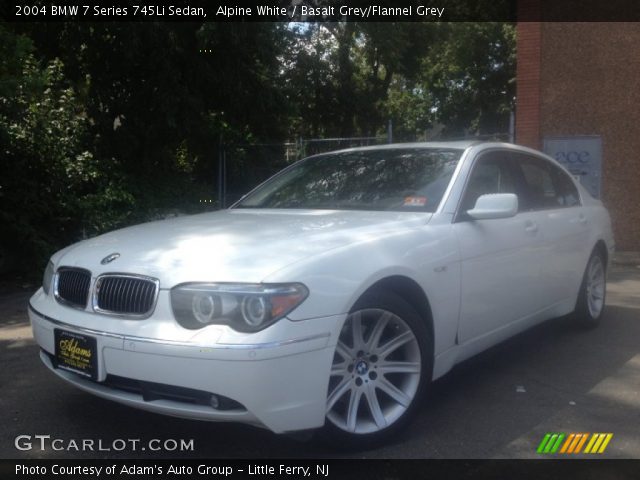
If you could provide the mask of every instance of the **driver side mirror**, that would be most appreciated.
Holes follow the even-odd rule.
[[[515,216],[518,211],[518,199],[517,195],[510,193],[502,193],[498,194],[486,194],[479,196],[473,209],[466,211],[468,216],[475,220],[494,219],[507,218]]]

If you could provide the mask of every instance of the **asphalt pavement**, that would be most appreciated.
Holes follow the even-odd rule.
[[[362,452],[339,453],[313,441],[274,434],[261,429],[243,425],[200,422],[162,416],[125,407],[79,391],[51,374],[40,362],[37,347],[32,338],[26,312],[30,289],[18,288],[0,294],[0,410],[3,414],[0,424],[0,458],[315,458],[322,457],[391,458],[537,458],[536,450],[544,435],[551,432],[612,433],[612,438],[601,458],[640,458],[640,268],[633,265],[614,265],[609,277],[608,304],[601,326],[593,330],[578,330],[565,318],[547,322],[465,362],[432,385],[428,396],[414,420],[401,435],[384,447]],[[93,450],[81,451],[82,440],[93,440]],[[183,440],[189,450],[170,450]],[[38,435],[49,436],[42,451]],[[168,450],[150,450],[152,439],[155,449],[166,443]],[[52,439],[59,441],[54,445],[62,450],[52,450]]]

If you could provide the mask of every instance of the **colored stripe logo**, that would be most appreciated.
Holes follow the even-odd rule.
[[[537,454],[577,454],[581,453],[590,454],[602,454],[607,447],[613,435],[612,433],[572,433],[568,434],[562,433],[546,433],[537,449]]]

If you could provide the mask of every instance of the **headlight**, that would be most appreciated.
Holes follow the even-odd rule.
[[[175,319],[184,327],[190,329],[198,329],[211,324],[228,325],[239,332],[254,332],[265,328],[285,316],[305,300],[308,295],[308,289],[300,283],[286,284],[218,284],[192,283],[174,287],[171,291],[171,302]]]
[[[48,294],[50,292],[54,274],[54,266],[52,262],[48,262],[48,263],[44,273],[43,278],[42,286],[45,293]]]

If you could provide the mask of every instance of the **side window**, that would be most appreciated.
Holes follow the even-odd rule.
[[[475,164],[465,190],[460,211],[465,212],[473,208],[477,200],[480,195],[498,193],[516,193],[516,184],[514,176],[511,169],[501,153],[497,152],[490,152],[483,155]]]
[[[524,194],[521,202],[522,210],[533,210],[553,208],[557,205],[556,197],[557,193],[554,188],[551,171],[543,161],[539,161],[532,158],[528,157],[519,162],[525,184]]]
[[[551,209],[572,206],[579,204],[579,198],[577,190],[565,173],[559,168],[542,159],[518,155],[518,163],[523,178],[524,186],[520,201],[520,210],[530,210]]]
[[[567,173],[561,167],[553,167],[555,183],[557,187],[558,195],[558,199],[561,205],[568,207],[576,206],[580,205],[580,197],[577,188]]]

